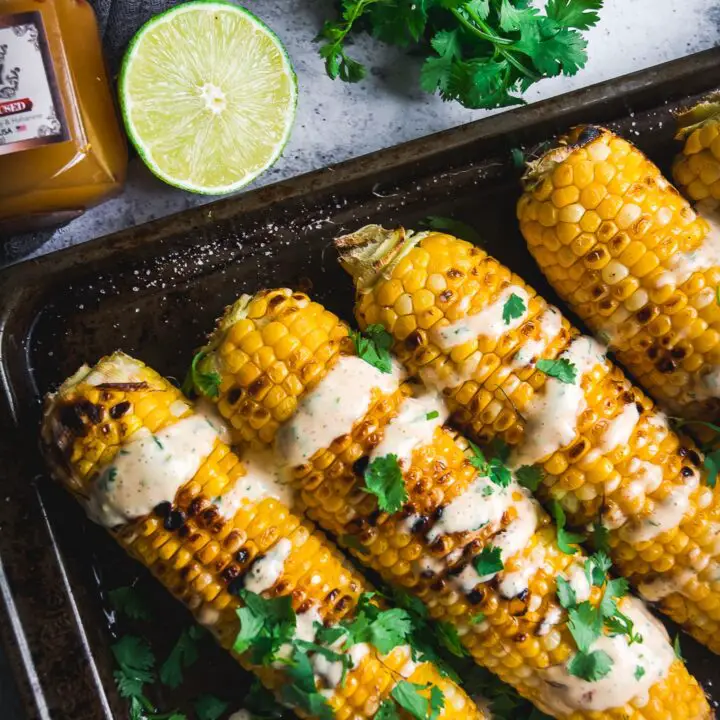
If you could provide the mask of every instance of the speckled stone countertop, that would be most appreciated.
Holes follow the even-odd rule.
[[[353,53],[374,68],[364,83],[351,86],[328,80],[312,41],[323,19],[332,12],[332,0],[246,0],[246,5],[272,27],[286,44],[298,74],[300,92],[297,119],[292,138],[279,162],[251,187],[256,187],[474,120],[487,113],[467,110],[421,93],[418,86],[419,61],[364,37],[358,40]],[[699,51],[720,44],[720,0],[605,0],[601,23],[588,34],[590,62],[577,76],[543,81],[527,94],[528,102],[541,99]],[[135,158],[131,163],[125,194],[108,202],[47,237],[10,239],[0,251],[0,265],[60,249],[212,201],[164,186]],[[0,651],[0,717],[5,720],[24,718],[5,658]]]
[[[472,111],[424,94],[418,87],[419,61],[393,48],[384,47],[367,37],[358,39],[352,53],[373,68],[366,81],[353,86],[327,79],[313,39],[324,18],[332,14],[332,0],[270,1],[246,0],[246,5],[270,25],[286,44],[298,74],[300,92],[296,128],[282,158],[250,188],[266,184],[474,120],[488,113]],[[527,93],[527,101],[548,97],[711,47],[720,41],[720,0],[605,0],[601,23],[588,34],[590,59],[585,70],[571,78],[561,77],[541,82]],[[135,157],[131,162],[127,186],[123,195],[94,209],[47,238],[16,238],[0,249],[0,264],[56,250],[212,201],[206,197],[189,194],[163,185]]]

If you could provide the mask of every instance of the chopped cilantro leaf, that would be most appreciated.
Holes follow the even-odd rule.
[[[218,720],[229,704],[210,694],[206,694],[201,696],[195,701],[194,706],[199,720]]]
[[[472,466],[476,468],[481,473],[486,473],[487,465],[487,461],[483,452],[476,444],[471,441],[468,441],[469,448],[471,452],[469,460]]]
[[[381,324],[371,324],[362,332],[350,330],[350,336],[355,346],[358,357],[370,364],[381,372],[388,374],[392,372],[392,365],[390,352],[393,342],[393,338]]]
[[[599,520],[593,524],[592,537],[592,544],[596,551],[602,551],[606,556],[610,554],[609,534],[609,529]]]
[[[635,680],[639,680],[644,676],[646,671],[645,670],[642,666],[638,665],[635,669],[634,674]]]
[[[639,643],[643,642],[642,635],[634,632],[634,623],[630,618],[617,609],[614,616],[610,617],[605,620],[605,625],[608,629],[611,635],[626,635],[628,639],[628,644]]]
[[[359,538],[355,535],[349,534],[345,534],[340,537],[341,544],[350,549],[352,549],[362,554],[369,554],[369,549],[363,545]]]
[[[513,165],[515,168],[522,169],[525,164],[525,155],[521,148],[513,147],[510,152]]]
[[[375,716],[374,720],[400,720],[396,704],[391,699],[386,699],[380,706]]]
[[[117,612],[123,614],[130,619],[145,620],[150,620],[151,616],[149,611],[145,605],[142,597],[136,587],[132,586],[127,586],[114,589],[108,592],[108,597],[113,608]]]
[[[373,593],[364,593],[359,600],[355,617],[351,620],[341,624],[348,632],[350,645],[362,643],[368,643],[376,647],[381,654],[386,654],[396,647],[406,643],[412,631],[412,620],[409,612],[401,608],[395,608],[388,610],[382,610],[371,602]]]
[[[567,668],[570,674],[590,682],[594,682],[600,680],[609,673],[612,666],[612,660],[603,650],[596,650],[588,653],[578,652],[569,662]]]
[[[566,516],[560,504],[557,500],[551,500],[550,505],[551,513],[556,523],[558,547],[563,552],[570,555],[577,554],[578,548],[574,546],[586,539],[583,534],[570,532],[565,529],[566,523]]]
[[[176,688],[183,682],[183,670],[191,666],[198,658],[197,640],[190,631],[186,629],[181,634],[179,638],[165,662],[160,666],[160,679],[162,683],[172,688]]]
[[[470,622],[472,624],[479,624],[485,621],[486,617],[487,616],[483,613],[481,612],[471,617]]]
[[[544,474],[542,468],[535,466],[522,466],[515,471],[515,475],[520,485],[532,492],[536,492],[544,477]]]
[[[567,384],[574,384],[577,380],[577,367],[571,362],[564,358],[553,360],[541,359],[536,362],[536,368],[550,377],[558,379],[561,382]]]
[[[488,545],[482,549],[480,553],[473,559],[473,565],[480,576],[494,575],[502,570],[504,566],[501,557],[501,548],[492,545]]]
[[[683,662],[686,662],[682,654],[680,643],[679,634],[677,634],[674,639],[673,646],[675,656]]]
[[[142,696],[143,685],[147,683],[153,683],[155,679],[153,669],[155,662],[155,658],[146,640],[128,634],[111,646],[111,650],[120,669],[115,671],[114,675],[120,694],[124,697]]]
[[[567,609],[574,607],[577,603],[577,599],[575,591],[567,580],[561,577],[557,577],[557,593],[558,599],[562,607]]]
[[[428,619],[428,612],[426,606],[416,597],[400,589],[392,588],[392,596],[395,604],[407,610],[413,615],[420,619]]]
[[[409,713],[414,718],[418,720],[428,720],[428,718],[437,717],[432,712],[428,699],[421,693],[426,689],[424,686],[412,683],[406,680],[401,680],[396,684],[391,693],[392,698],[396,701],[398,705]]]
[[[426,415],[426,420],[430,421],[431,420],[438,418],[440,413],[436,410],[429,412]]]
[[[720,286],[719,284],[716,288],[716,302],[719,306],[720,304]]]
[[[240,627],[233,648],[236,652],[241,653],[251,649],[253,662],[260,664],[266,664],[273,661],[280,646],[292,639],[296,629],[296,618],[289,596],[267,599],[243,589],[239,594],[246,605],[236,611],[240,621]]]
[[[498,458],[503,463],[507,463],[511,450],[510,446],[503,440],[499,438],[495,438],[490,445],[494,456]]]
[[[461,642],[457,629],[451,623],[441,621],[436,624],[438,638],[441,644],[453,655],[457,657],[464,657],[468,654]]]
[[[430,691],[430,716],[429,720],[434,720],[438,718],[444,707],[445,703],[445,696],[438,686],[431,686]]]
[[[600,550],[592,555],[586,560],[584,568],[585,574],[588,582],[591,586],[602,587],[606,580],[606,575],[611,566],[611,562],[609,557],[604,551]]]
[[[512,479],[512,474],[508,467],[497,457],[493,457],[487,465],[487,473],[490,480],[497,485],[504,488],[508,487]]]
[[[714,488],[716,484],[719,470],[720,470],[720,449],[716,449],[708,452],[705,456],[704,461],[704,466],[707,471],[707,475],[705,481],[708,487]]]
[[[322,720],[333,720],[334,714],[323,695],[317,691],[313,669],[306,650],[304,650],[296,645],[293,652],[292,661],[287,667],[287,672],[292,683],[284,685],[282,695],[284,701]]]
[[[378,506],[382,512],[394,513],[401,509],[408,499],[407,493],[398,460],[394,453],[377,458],[370,463],[366,470],[364,475],[367,492],[374,494],[378,500]]]
[[[509,324],[511,320],[520,318],[526,313],[526,306],[525,302],[521,297],[514,293],[512,293],[508,298],[505,303],[502,310],[502,316],[505,326]]]
[[[581,653],[588,653],[591,645],[602,635],[603,621],[601,615],[597,608],[593,607],[589,602],[585,601],[574,607],[568,609],[568,628],[575,641],[577,646]]]
[[[185,395],[191,396],[197,393],[206,397],[213,398],[219,397],[220,387],[222,381],[221,374],[211,367],[211,363],[202,363],[208,356],[205,350],[200,350],[193,358],[190,369],[181,389]]]

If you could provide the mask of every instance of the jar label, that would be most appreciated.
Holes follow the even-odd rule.
[[[41,13],[36,11],[9,15],[0,15],[0,155],[68,140],[69,134],[52,61],[49,50]]]

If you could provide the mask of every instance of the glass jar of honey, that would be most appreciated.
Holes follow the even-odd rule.
[[[127,146],[118,121],[105,67],[95,13],[86,0],[0,0],[0,238],[11,233],[59,225],[81,214],[88,208],[120,191],[124,182],[127,164]]]

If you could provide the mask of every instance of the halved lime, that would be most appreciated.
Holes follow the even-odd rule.
[[[286,51],[279,39],[267,26],[244,8],[220,1],[199,0],[182,4],[154,18],[141,28],[129,46],[121,71],[119,89],[121,107],[128,134],[150,170],[167,183],[196,193],[223,194],[237,190],[254,179],[277,159],[288,139],[294,118],[297,98],[296,78]]]

